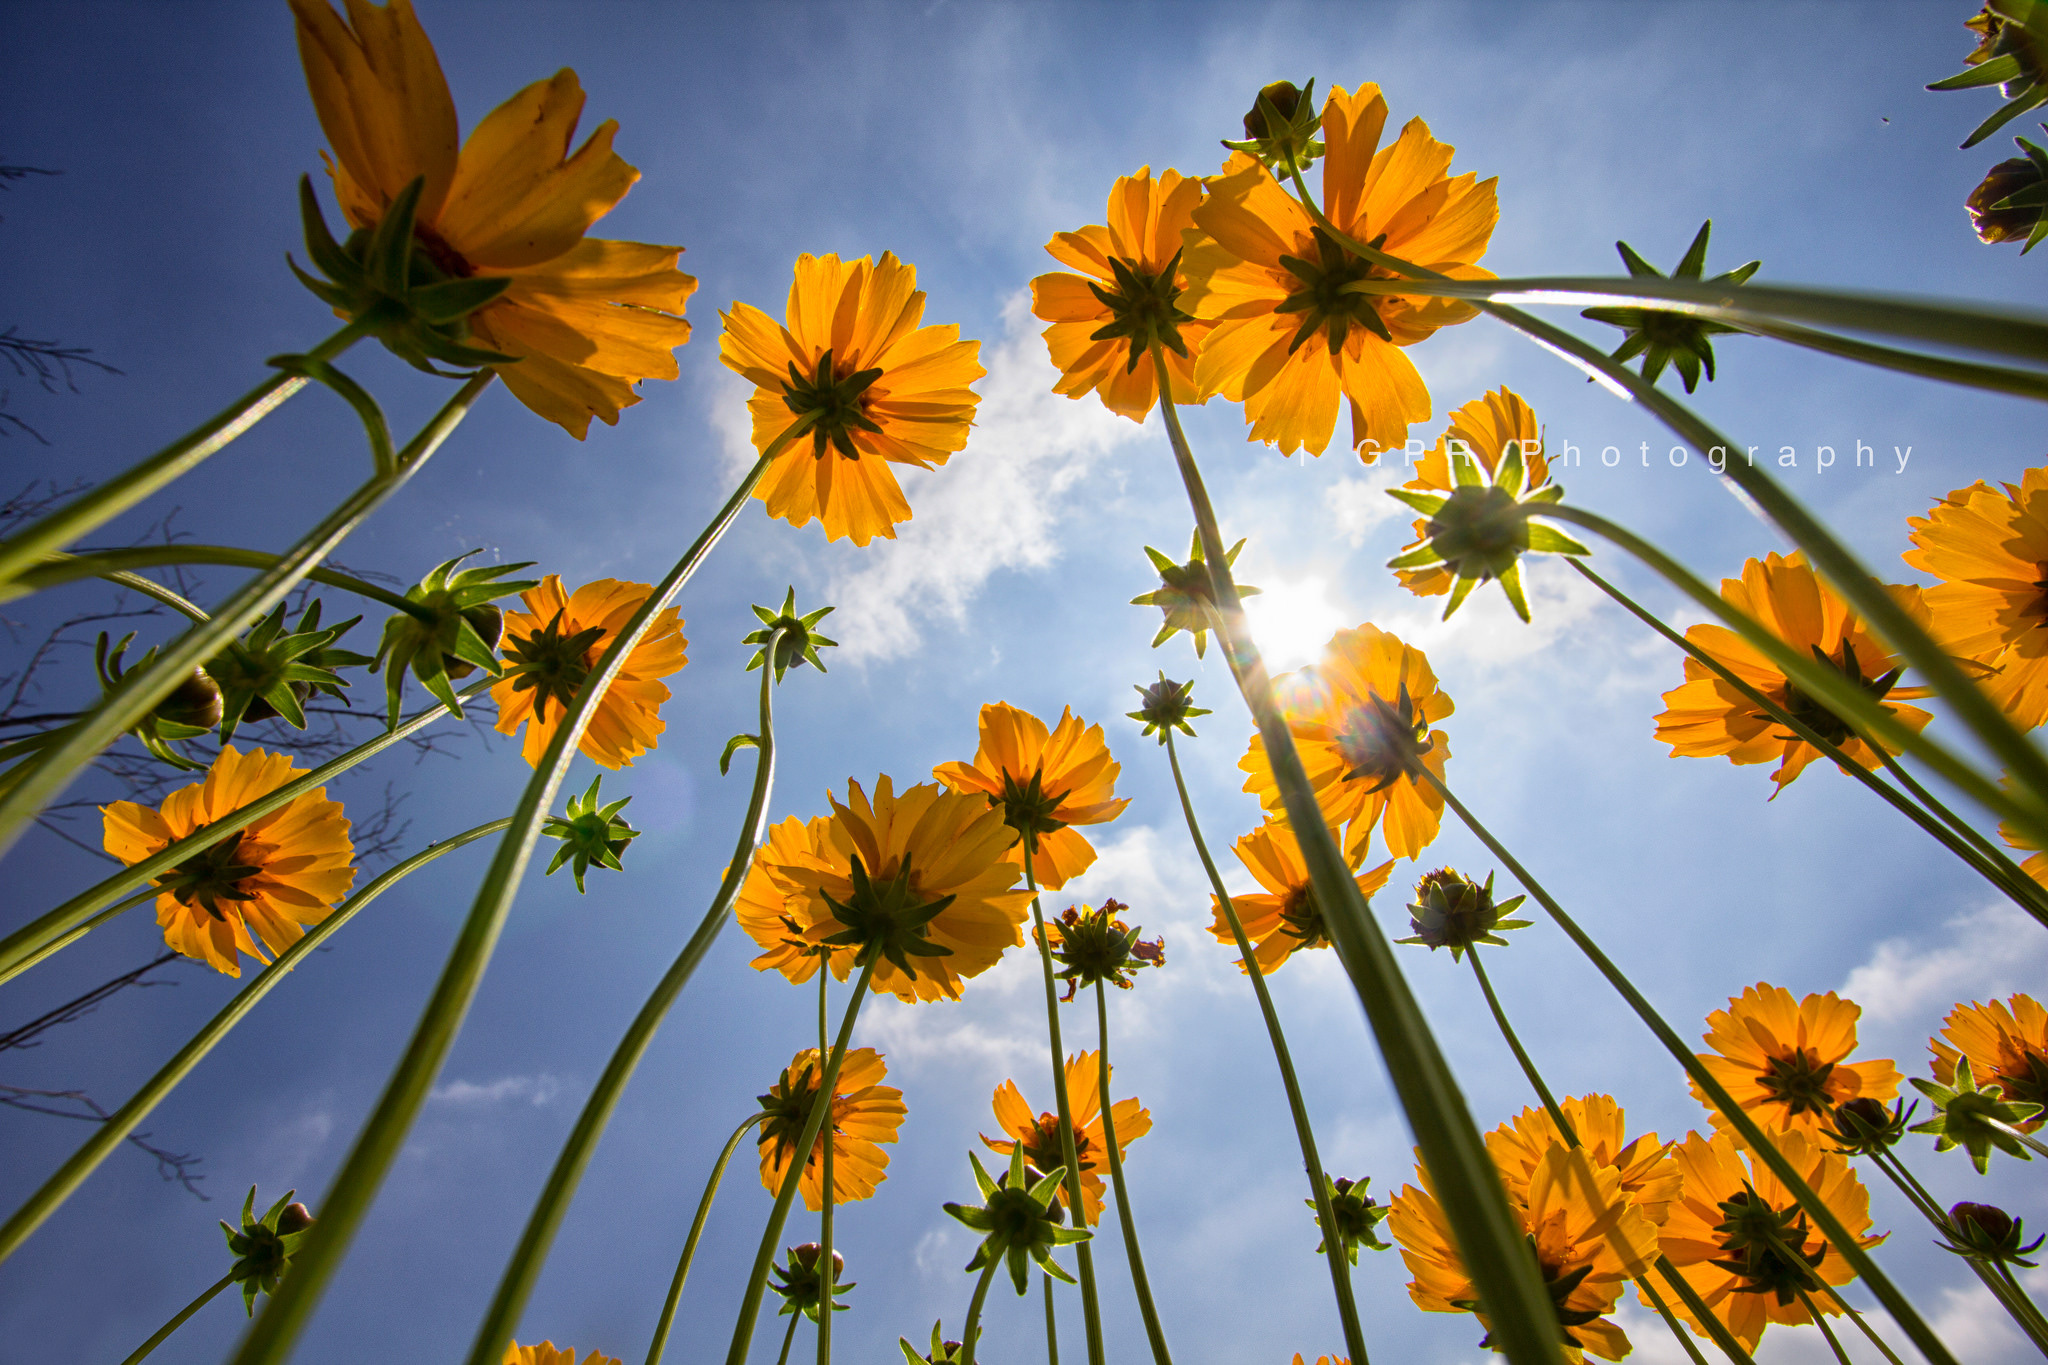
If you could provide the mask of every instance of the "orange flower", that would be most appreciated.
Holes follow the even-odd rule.
[[[1318,665],[1275,680],[1275,692],[1323,814],[1333,828],[1349,824],[1345,851],[1354,866],[1363,861],[1372,830],[1383,822],[1387,849],[1394,857],[1413,859],[1437,836],[1444,802],[1434,788],[1405,772],[1404,761],[1412,755],[1440,778],[1450,754],[1447,735],[1428,726],[1452,713],[1455,705],[1440,688],[1423,652],[1371,624],[1334,635]],[[1239,768],[1249,774],[1243,790],[1255,793],[1271,819],[1284,822],[1287,818],[1261,735],[1255,735]],[[1397,715],[1390,721],[1374,702],[1385,702]]]
[[[238,950],[265,962],[303,937],[304,925],[322,922],[355,881],[350,825],[339,802],[327,800],[325,787],[312,790],[155,878],[157,918],[170,949],[239,978]],[[131,866],[287,784],[302,772],[290,756],[224,746],[203,780],[169,794],[159,810],[120,800],[103,807],[105,850]]]
[[[1188,245],[1186,308],[1215,327],[1204,340],[1194,377],[1199,388],[1244,403],[1252,439],[1321,455],[1333,434],[1340,401],[1351,409],[1353,445],[1376,453],[1404,445],[1409,425],[1431,417],[1431,397],[1403,349],[1477,313],[1463,301],[1344,292],[1348,282],[1395,277],[1342,249],[1254,157],[1238,151],[1208,183],[1209,196],[1192,215],[1207,238]],[[1339,232],[1458,280],[1493,278],[1474,263],[1484,255],[1498,216],[1494,182],[1445,175],[1454,149],[1434,139],[1421,119],[1410,120],[1393,146],[1378,148],[1388,111],[1377,85],[1366,84],[1352,94],[1335,87],[1323,109],[1323,211]]]
[[[1889,1058],[1851,1064],[1845,1060],[1855,1048],[1860,1007],[1831,993],[1808,995],[1797,1004],[1785,989],[1760,982],[1729,1002],[1729,1010],[1709,1013],[1705,1040],[1714,1052],[1695,1054],[1738,1104],[1770,1135],[1791,1131],[1817,1142],[1837,1105],[1860,1096],[1886,1102],[1896,1096],[1902,1076]],[[1709,1108],[1714,1126],[1726,1129],[1729,1121],[1709,1103],[1696,1082],[1688,1082],[1696,1099]]]
[[[1232,904],[1262,972],[1270,974],[1299,950],[1330,947],[1331,937],[1293,831],[1282,822],[1271,820],[1237,840],[1233,851],[1268,894],[1232,896]],[[1361,894],[1368,899],[1385,886],[1395,863],[1390,860],[1355,878]],[[1228,946],[1236,943],[1219,898],[1212,896],[1212,935]]]
[[[459,150],[454,106],[436,56],[407,0],[383,6],[348,0],[345,21],[323,0],[291,0],[302,60],[316,111],[334,154],[328,165],[344,215],[354,228],[373,228],[413,179],[425,177],[416,215],[416,257],[446,278],[503,277],[511,281],[505,292],[468,317],[469,329],[482,346],[521,358],[497,373],[526,406],[582,440],[593,416],[615,425],[621,409],[640,401],[632,387],[644,378],[676,379],[674,349],[688,341],[691,325],[679,315],[698,281],[676,269],[681,248],[584,237],[589,228],[623,198],[640,174],[610,149],[617,123],[607,120],[572,154],[569,146],[585,100],[575,74],[567,69],[523,89],[482,121]]]
[[[536,765],[578,690],[618,632],[654,591],[651,585],[601,578],[565,595],[560,577],[551,574],[521,595],[527,612],[510,611],[504,616],[505,674],[490,692],[499,709],[496,731],[510,735],[526,724],[521,755]],[[672,692],[658,680],[678,672],[688,661],[677,608],[662,608],[597,705],[579,748],[601,765],[616,770],[655,747],[666,726],[657,713]]]
[[[897,794],[887,775],[878,778],[872,802],[859,783],[850,781],[845,804],[829,795],[834,815],[803,827],[786,820],[758,852],[742,893],[757,941],[772,950],[754,965],[781,971],[794,982],[810,978],[821,948],[836,979],[845,980],[867,950],[880,954],[871,986],[906,1001],[959,999],[963,981],[991,968],[1008,948],[1020,945],[1031,894],[1014,886],[1017,871],[1006,855],[1015,837],[985,801],[924,783]],[[857,941],[848,934],[869,934],[869,942]]]
[[[1848,605],[1807,566],[1803,552],[1746,561],[1741,579],[1723,579],[1721,597],[1762,624],[1803,655],[1819,654],[1874,698],[1924,696],[1924,690],[1895,688],[1901,661],[1865,627]],[[1785,730],[1747,698],[1692,657],[1684,660],[1686,684],[1663,695],[1667,710],[1657,717],[1656,739],[1671,744],[1673,756],[1726,756],[1737,765],[1780,761],[1773,778],[1781,792],[1821,751]],[[1879,757],[1866,741],[1824,705],[1798,689],[1780,670],[1731,629],[1702,623],[1687,630],[1685,638],[1864,767],[1879,767]],[[1890,584],[1887,590],[1923,628],[1930,622],[1920,588]],[[1929,713],[1911,706],[1885,705],[1896,720],[1917,732],[1931,720]]]
[[[1616,1170],[1621,1191],[1654,1224],[1663,1225],[1681,1188],[1680,1176],[1654,1131],[1630,1140],[1626,1137],[1625,1112],[1610,1095],[1596,1094],[1565,1098],[1559,1106],[1592,1165]],[[1526,1203],[1528,1186],[1549,1148],[1566,1141],[1546,1108],[1530,1107],[1486,1136],[1485,1142],[1512,1200]]]
[[[1084,273],[1049,272],[1032,280],[1033,315],[1052,324],[1043,333],[1060,378],[1053,391],[1076,399],[1095,391],[1110,410],[1142,423],[1158,399],[1156,368],[1146,350],[1152,340],[1160,341],[1176,403],[1202,403],[1193,378],[1194,357],[1207,324],[1197,323],[1177,306],[1188,277],[1179,267],[1184,233],[1194,232],[1192,214],[1203,193],[1202,182],[1168,168],[1153,182],[1148,166],[1116,181],[1107,203],[1108,223],[1055,234],[1045,249],[1059,261]]]
[[[781,437],[791,437],[754,490],[769,514],[799,527],[819,519],[828,537],[866,546],[875,536],[894,538],[895,526],[913,515],[890,466],[939,467],[965,445],[979,397],[968,387],[987,373],[977,362],[978,342],[959,340],[955,324],[920,326],[926,295],[916,289],[916,269],[886,252],[879,262],[802,255],[797,259],[784,325],[744,302],[722,315],[721,361],[757,387],[748,404],[755,448],[765,454]]]
[[[979,746],[973,763],[949,762],[934,769],[934,776],[955,792],[981,794],[1021,836],[1009,857],[1021,866],[1027,846],[1032,854],[1031,870],[1037,886],[1055,890],[1086,870],[1097,858],[1092,845],[1070,826],[1105,823],[1119,816],[1130,802],[1112,797],[1120,767],[1109,754],[1100,725],[1088,726],[1067,707],[1051,732],[1039,718],[1003,702],[984,705],[980,713]]]
[[[1104,1208],[1102,1171],[1107,1169],[1107,1145],[1102,1114],[1098,1053],[1090,1051],[1069,1057],[1064,1067],[1070,1113],[1075,1127],[1075,1150],[1081,1176],[1083,1212],[1087,1226],[1099,1223]],[[1033,1113],[1013,1080],[1005,1080],[992,1095],[994,1118],[1007,1137],[998,1139],[982,1135],[981,1140],[994,1151],[1007,1155],[1021,1142],[1029,1169],[1040,1174],[1065,1166],[1060,1120],[1055,1112]],[[1131,1142],[1151,1131],[1152,1119],[1136,1097],[1115,1101],[1110,1111],[1116,1127],[1119,1159],[1123,1159]],[[1057,1188],[1062,1208],[1069,1207],[1065,1181]]]
[[[1957,1004],[1945,1018],[1942,1037],[1929,1039],[1934,1077],[1943,1085],[1952,1085],[1957,1062],[1967,1056],[1978,1085],[1999,1084],[2005,1101],[2048,1104],[2048,1011],[2029,994],[2017,994],[2002,1002]],[[2013,1126],[2029,1133],[2039,1129],[2044,1121],[2039,1117]]]
[[[1950,653],[1984,666],[1986,690],[2019,728],[2032,729],[2048,718],[2048,576],[2048,467],[2027,470],[2018,485],[2006,483],[2002,494],[1983,481],[1950,493],[1923,518],[1909,518],[1915,548],[1902,556],[1906,562],[1943,580],[1925,593],[1937,637]]]
[[[847,1051],[835,1082],[830,1120],[821,1127],[798,1183],[807,1207],[816,1212],[824,1207],[823,1157],[829,1140],[833,1164],[833,1201],[836,1205],[865,1200],[885,1178],[889,1159],[880,1146],[894,1143],[907,1112],[900,1090],[879,1084],[888,1073],[880,1053],[868,1047]],[[815,1047],[799,1052],[759,1103],[769,1115],[759,1130],[760,1172],[764,1188],[773,1196],[780,1190],[818,1089],[820,1053]]]
[[[1421,492],[1450,493],[1456,485],[1449,456],[1457,446],[1477,460],[1490,480],[1495,475],[1508,442],[1518,442],[1526,473],[1524,492],[1549,483],[1549,467],[1542,453],[1541,427],[1527,402],[1505,386],[1452,410],[1449,425],[1431,450],[1416,461],[1414,476],[1402,486]],[[1395,570],[1400,583],[1418,596],[1443,595],[1451,590],[1457,575],[1440,563],[1415,569]],[[1428,518],[1413,522],[1414,543],[1403,548],[1404,555],[1429,541]]]
[[[577,1365],[575,1348],[557,1349],[550,1340],[533,1346],[521,1346],[514,1342],[509,1345],[500,1365]],[[621,1365],[617,1358],[606,1356],[593,1347],[583,1356],[582,1365]]]
[[[1748,1349],[1754,1351],[1768,1323],[1799,1324],[1812,1320],[1795,1289],[1806,1288],[1808,1300],[1828,1316],[1841,1313],[1816,1280],[1840,1287],[1855,1278],[1853,1269],[1806,1216],[1769,1167],[1744,1152],[1730,1134],[1718,1133],[1708,1140],[1695,1132],[1670,1150],[1682,1180],[1682,1193],[1659,1232],[1658,1246],[1709,1307]],[[1864,1236],[1871,1223],[1868,1194],[1845,1158],[1827,1151],[1795,1131],[1773,1136],[1779,1151],[1863,1247],[1876,1245],[1884,1236]],[[1803,1264],[1792,1266],[1782,1252],[1767,1250],[1759,1231],[1781,1239]],[[1674,1299],[1670,1307],[1706,1336],[1689,1309]]]

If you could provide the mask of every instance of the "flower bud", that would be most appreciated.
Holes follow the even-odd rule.
[[[1271,136],[1264,113],[1260,105],[1261,100],[1268,104],[1285,120],[1292,122],[1301,102],[1301,90],[1291,82],[1282,80],[1264,86],[1243,119],[1243,126],[1247,139],[1263,139]]]
[[[797,1262],[807,1269],[815,1269],[822,1248],[819,1243],[810,1242],[796,1246],[793,1250]],[[843,1255],[835,1249],[832,1256],[835,1284],[844,1269],[845,1263]]]
[[[2042,216],[2042,208],[2037,205],[2001,208],[1995,206],[2011,195],[2042,184],[2044,180],[2042,169],[2027,157],[2016,157],[1997,163],[1965,200],[1977,236],[1988,245],[2027,240]]]
[[[277,1232],[286,1236],[309,1229],[315,1221],[305,1203],[295,1201],[287,1205],[280,1213],[277,1220]]]
[[[503,637],[503,610],[493,603],[485,603],[462,611],[461,616],[467,621],[489,650],[495,651]],[[452,654],[443,653],[445,675],[452,680],[464,680],[475,671],[475,665]]]
[[[157,720],[190,727],[203,731],[212,729],[221,722],[223,706],[221,688],[203,668],[194,668],[191,675],[179,684],[168,697],[155,708],[152,714]]]
[[[2002,1244],[2013,1234],[2014,1220],[2003,1210],[1988,1204],[1965,1201],[1953,1205],[1949,1212],[1950,1218],[1960,1227],[1968,1223],[1993,1244]]]

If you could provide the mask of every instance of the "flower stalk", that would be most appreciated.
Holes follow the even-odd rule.
[[[765,1110],[748,1117],[738,1125],[720,1153],[705,1187],[679,1260],[644,1365],[660,1365],[682,1293],[699,1243],[725,1170],[742,1140],[757,1125],[770,1116]]]
[[[292,1277],[284,1283],[244,1339],[233,1365],[269,1365],[284,1358],[311,1316],[424,1103],[484,974],[547,814],[598,704],[662,609],[688,581],[736,517],[768,463],[766,455],[753,466],[718,513],[652,594],[624,624],[582,683],[538,761],[412,1039],[338,1175]]]
[[[1202,835],[1178,760],[1173,726],[1160,727],[1184,815],[1195,849],[1231,928],[1252,985],[1274,1051],[1314,1199],[1320,1226],[1327,1230],[1338,1227],[1330,1199],[1331,1184],[1324,1172],[1286,1039],[1254,949]],[[1367,1365],[1368,1358],[1341,1239],[1327,1234],[1323,1243],[1350,1360],[1357,1365]]]
[[[1155,344],[1152,355],[1161,386],[1159,405],[1213,577],[1214,597],[1225,653],[1265,742],[1278,786],[1342,962],[1366,1014],[1426,1164],[1439,1180],[1442,1202],[1463,1256],[1496,1324],[1494,1344],[1517,1365],[1554,1365],[1562,1356],[1554,1311],[1454,1077],[1322,817],[1284,718],[1272,702],[1270,678],[1247,627],[1216,518],[1171,398],[1163,354]]]
[[[1099,1090],[1108,1163],[1136,1296],[1156,1365],[1171,1365],[1171,1357],[1154,1303],[1140,1248],[1125,1182],[1110,1093],[1111,1066],[1108,1060],[1106,994],[1103,982],[1099,977],[1095,982],[1098,1023],[1098,1044]]]
[[[763,669],[760,692],[756,775],[737,845],[718,890],[699,925],[620,1040],[563,1147],[508,1264],[478,1332],[469,1358],[473,1365],[498,1365],[584,1173],[628,1083],[665,1017],[728,919],[765,827],[774,772],[773,693],[777,679],[773,670]]]
[[[235,1276],[231,1271],[185,1306],[124,1360],[121,1365],[136,1365],[148,1356],[180,1327],[216,1296],[234,1282]]]

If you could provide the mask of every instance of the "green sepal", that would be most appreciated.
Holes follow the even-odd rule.
[[[719,760],[719,769],[721,776],[728,775],[730,763],[735,754],[742,748],[760,748],[760,741],[757,736],[750,734],[736,734],[728,740]]]

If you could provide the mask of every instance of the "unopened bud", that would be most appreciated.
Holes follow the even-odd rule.
[[[183,681],[154,710],[153,715],[159,720],[203,730],[212,729],[221,722],[223,710],[222,694],[218,685],[203,668],[194,668],[190,676]]]
[[[2009,196],[2042,183],[2042,169],[2027,157],[2015,157],[1997,164],[1968,196],[1966,203],[1975,230],[1981,241],[1989,245],[2028,239],[2041,217],[2043,209],[2038,205],[2003,208],[1993,207]]]
[[[495,652],[503,637],[503,611],[492,602],[464,609],[461,614],[482,640],[488,650]],[[452,654],[443,654],[443,661],[446,674],[451,680],[462,680],[475,672],[475,665]]]
[[[315,1220],[305,1203],[295,1201],[289,1204],[280,1212],[277,1222],[277,1230],[280,1235],[291,1235],[311,1227]]]
[[[1270,104],[1283,119],[1292,120],[1299,106],[1302,91],[1291,82],[1282,80],[1272,83],[1262,88],[1259,97],[1244,117],[1243,124],[1247,139],[1262,139],[1271,135],[1259,99]]]
[[[1980,1231],[1992,1246],[2002,1245],[2013,1237],[2015,1224],[2011,1216],[2001,1209],[1991,1205],[1965,1201],[1953,1205],[1949,1212],[1950,1218],[1960,1227],[1967,1223]]]

